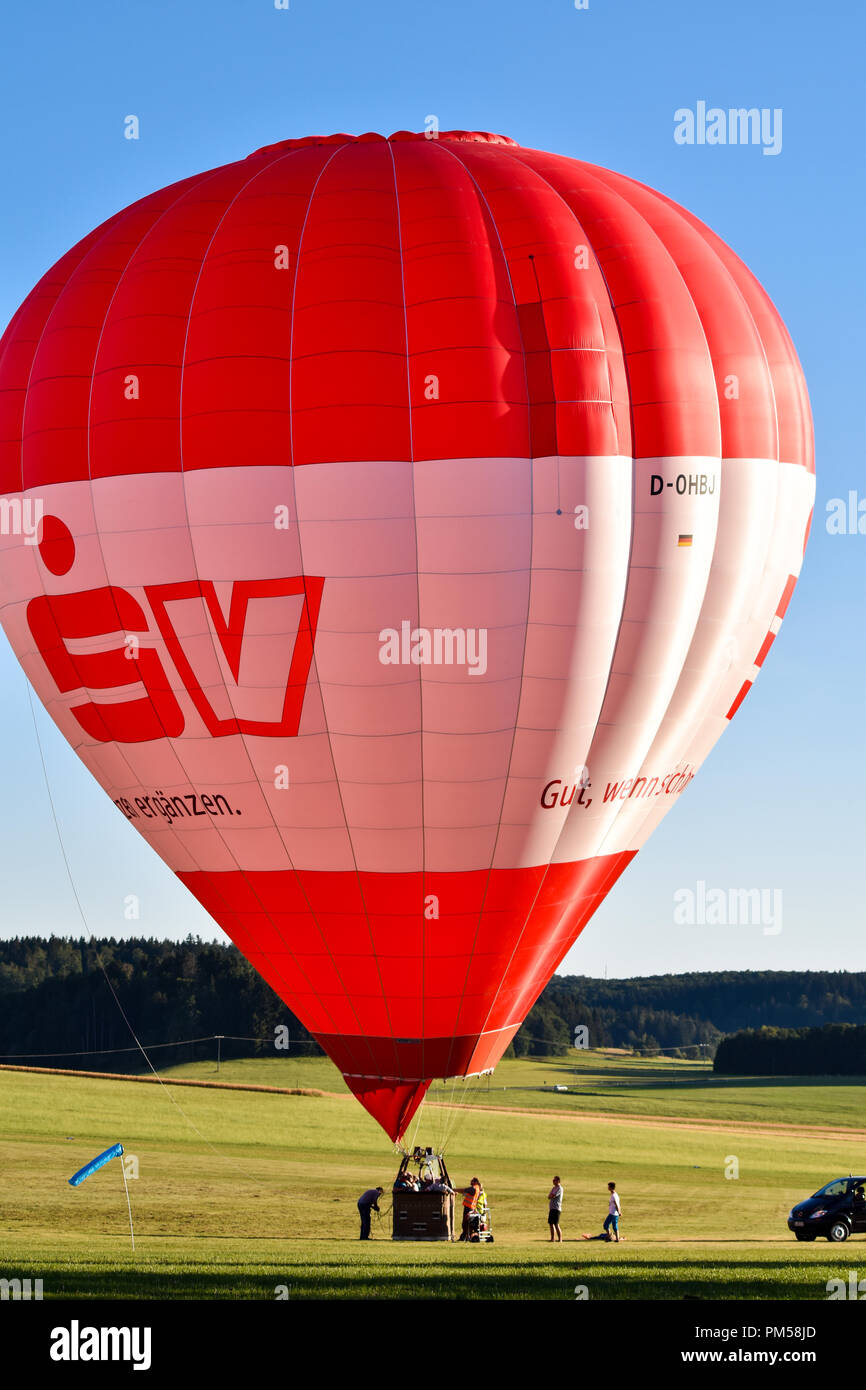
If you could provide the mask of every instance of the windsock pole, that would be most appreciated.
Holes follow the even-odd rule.
[[[131,1206],[128,1185],[123,1158],[120,1165],[122,1174],[128,1209],[132,1249],[134,1253],[135,1248],[133,1224],[131,1212]]]

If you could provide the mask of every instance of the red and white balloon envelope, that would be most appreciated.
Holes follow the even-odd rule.
[[[815,491],[811,421],[803,373],[780,316],[750,272],[704,224],[660,194],[619,174],[484,133],[289,139],[151,194],[109,219],[65,255],[30,292],[0,342],[0,612],[10,643],[49,714],[111,798],[323,1046],[361,1101],[393,1138],[402,1133],[432,1079],[492,1068],[593,911],[685,787],[744,699],[776,635],[800,569]]]

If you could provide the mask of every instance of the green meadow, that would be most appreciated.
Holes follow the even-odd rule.
[[[493,1203],[494,1245],[392,1243],[386,1209],[365,1246],[357,1241],[356,1197],[369,1185],[389,1187],[397,1165],[393,1147],[325,1060],[262,1059],[178,1066],[164,1077],[317,1090],[325,1094],[297,1095],[0,1071],[0,1276],[42,1278],[45,1298],[395,1298],[574,1299],[576,1288],[601,1299],[826,1299],[826,1282],[866,1263],[866,1242],[797,1244],[784,1226],[790,1205],[836,1175],[866,1169],[861,1082],[716,1078],[705,1063],[647,1061],[622,1055],[587,1053],[564,1059],[510,1061],[474,1085],[471,1103],[438,1082],[408,1136],[424,1146],[449,1135],[447,1154],[452,1179],[461,1185],[478,1173]],[[116,1160],[75,1190],[66,1179],[87,1160],[118,1139],[134,1158],[139,1176],[128,1182],[136,1237],[133,1254],[120,1164]],[[608,1179],[616,1179],[623,1206],[623,1244],[586,1243],[580,1234],[602,1228]],[[564,1181],[563,1244],[547,1243],[546,1196],[554,1172]]]

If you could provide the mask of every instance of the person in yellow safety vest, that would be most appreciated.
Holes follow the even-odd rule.
[[[479,1194],[483,1191],[479,1179],[476,1177],[472,1179],[470,1187],[463,1189],[463,1208],[462,1227],[460,1241],[465,1241],[469,1239],[470,1228],[469,1224],[471,1215],[476,1210]]]

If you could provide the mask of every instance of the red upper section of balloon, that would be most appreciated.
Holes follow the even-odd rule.
[[[390,137],[338,135],[280,142],[151,194],[109,219],[64,256],[27,297],[1,341],[4,388],[0,394],[0,491],[127,473],[283,463],[547,455],[713,456],[780,459],[813,469],[811,423],[800,364],[780,318],[751,273],[710,230],[663,196],[621,175],[565,157],[523,148],[496,134],[399,132]],[[141,373],[148,383],[137,398],[126,382]]]
[[[416,132],[401,130],[385,136],[373,131],[354,136],[344,132],[327,135],[319,135],[294,138],[264,146],[253,152],[248,158],[254,158],[260,155],[286,151],[311,145],[377,142],[399,142],[437,139],[447,141],[487,143],[518,147],[518,142],[507,136],[486,132],[454,130]]]

